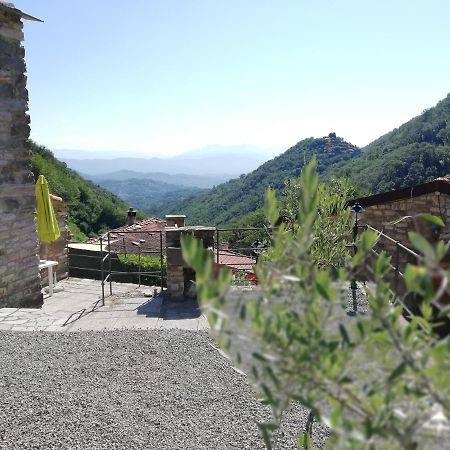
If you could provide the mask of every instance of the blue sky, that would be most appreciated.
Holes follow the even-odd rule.
[[[39,143],[55,149],[78,149],[96,151],[119,150],[169,155],[213,144],[250,144],[283,151],[305,137],[320,137],[332,131],[361,147],[432,106],[450,92],[450,59],[448,55],[450,40],[450,2],[446,0],[378,0],[374,2],[317,0],[268,1],[262,0],[157,0],[71,2],[58,0],[15,0],[15,6],[42,19],[45,23],[25,22],[25,40],[32,136]]]

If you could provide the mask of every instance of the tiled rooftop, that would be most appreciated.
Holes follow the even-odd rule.
[[[109,234],[111,247],[112,251],[129,254],[138,254],[140,249],[141,254],[159,256],[162,247],[162,253],[165,254],[165,247],[166,247],[164,230],[166,223],[164,220],[156,218],[148,218],[131,225],[127,225],[111,230]],[[95,244],[99,242],[99,236],[86,241],[87,244]],[[106,246],[107,233],[102,236],[104,239],[104,243]]]

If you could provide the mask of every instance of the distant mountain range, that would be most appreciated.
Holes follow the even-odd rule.
[[[76,151],[55,151],[58,158],[66,162],[69,167],[77,172],[92,175],[102,175],[123,170],[129,170],[137,172],[166,173],[172,175],[179,174],[217,176],[227,179],[252,171],[271,157],[275,155],[276,151],[248,145],[237,145],[233,146],[211,146],[166,158],[157,157],[145,158],[133,158],[127,157],[109,158],[101,157],[85,159],[74,158]],[[86,156],[86,151],[79,154]]]

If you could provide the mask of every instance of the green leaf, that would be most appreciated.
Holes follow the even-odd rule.
[[[435,259],[435,252],[433,247],[424,237],[419,234],[415,232],[409,232],[408,235],[410,241],[414,247],[416,249],[424,255],[428,259]]]
[[[395,368],[389,376],[388,379],[389,382],[391,382],[405,373],[407,367],[405,363],[403,362],[402,362]]]
[[[329,291],[330,285],[328,274],[324,271],[316,273],[316,283],[315,285],[318,292],[321,296],[327,300],[330,300],[330,295]]]
[[[339,331],[344,341],[347,346],[351,346],[351,341],[350,341],[348,333],[345,327],[341,324],[339,324]]]
[[[263,439],[267,450],[272,450],[272,437],[273,431],[277,429],[279,425],[272,423],[258,423],[258,426],[262,433]]]
[[[240,313],[239,316],[240,320],[245,320],[246,318],[246,305],[244,304],[242,304],[240,309]]]
[[[410,292],[417,292],[420,285],[420,281],[423,277],[427,275],[427,271],[425,267],[408,264],[405,270],[404,275],[405,284]]]
[[[299,438],[297,443],[297,447],[300,448],[307,450],[316,450],[316,448],[313,443],[310,433],[304,432],[302,432]]]
[[[264,208],[265,214],[271,225],[274,226],[279,218],[279,211],[275,192],[272,188],[268,188],[265,194],[265,199]]]
[[[418,217],[438,226],[444,228],[445,226],[444,222],[443,222],[442,218],[439,217],[428,213],[420,213],[422,214],[418,214]]]

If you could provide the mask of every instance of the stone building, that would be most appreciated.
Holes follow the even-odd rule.
[[[359,215],[358,220],[359,225],[369,225],[393,239],[380,238],[377,245],[379,250],[383,250],[392,257],[393,265],[398,264],[401,271],[409,261],[415,263],[415,259],[408,252],[396,245],[396,241],[411,249],[408,237],[409,231],[418,231],[429,240],[434,241],[440,238],[447,242],[450,238],[450,177],[441,177],[430,182],[410,187],[351,200],[348,203],[349,207],[358,202],[365,210]],[[417,218],[421,213],[427,213],[441,218],[446,226],[442,229]]]
[[[351,205],[358,203],[364,208],[364,212],[358,216],[360,225],[368,224],[406,245],[408,244],[407,232],[415,230],[413,217],[425,212],[440,217],[446,226],[440,233],[440,239],[448,240],[450,236],[450,177],[441,177],[430,182],[407,188],[400,189],[351,200],[347,203]],[[407,216],[412,216],[396,224],[392,222]]]
[[[42,304],[42,299],[39,270],[38,242],[35,223],[35,188],[33,176],[31,172],[31,154],[26,142],[29,136],[28,96],[26,85],[24,50],[22,43],[24,37],[22,19],[38,20],[16,9],[12,4],[0,2],[0,307],[38,306]]]

